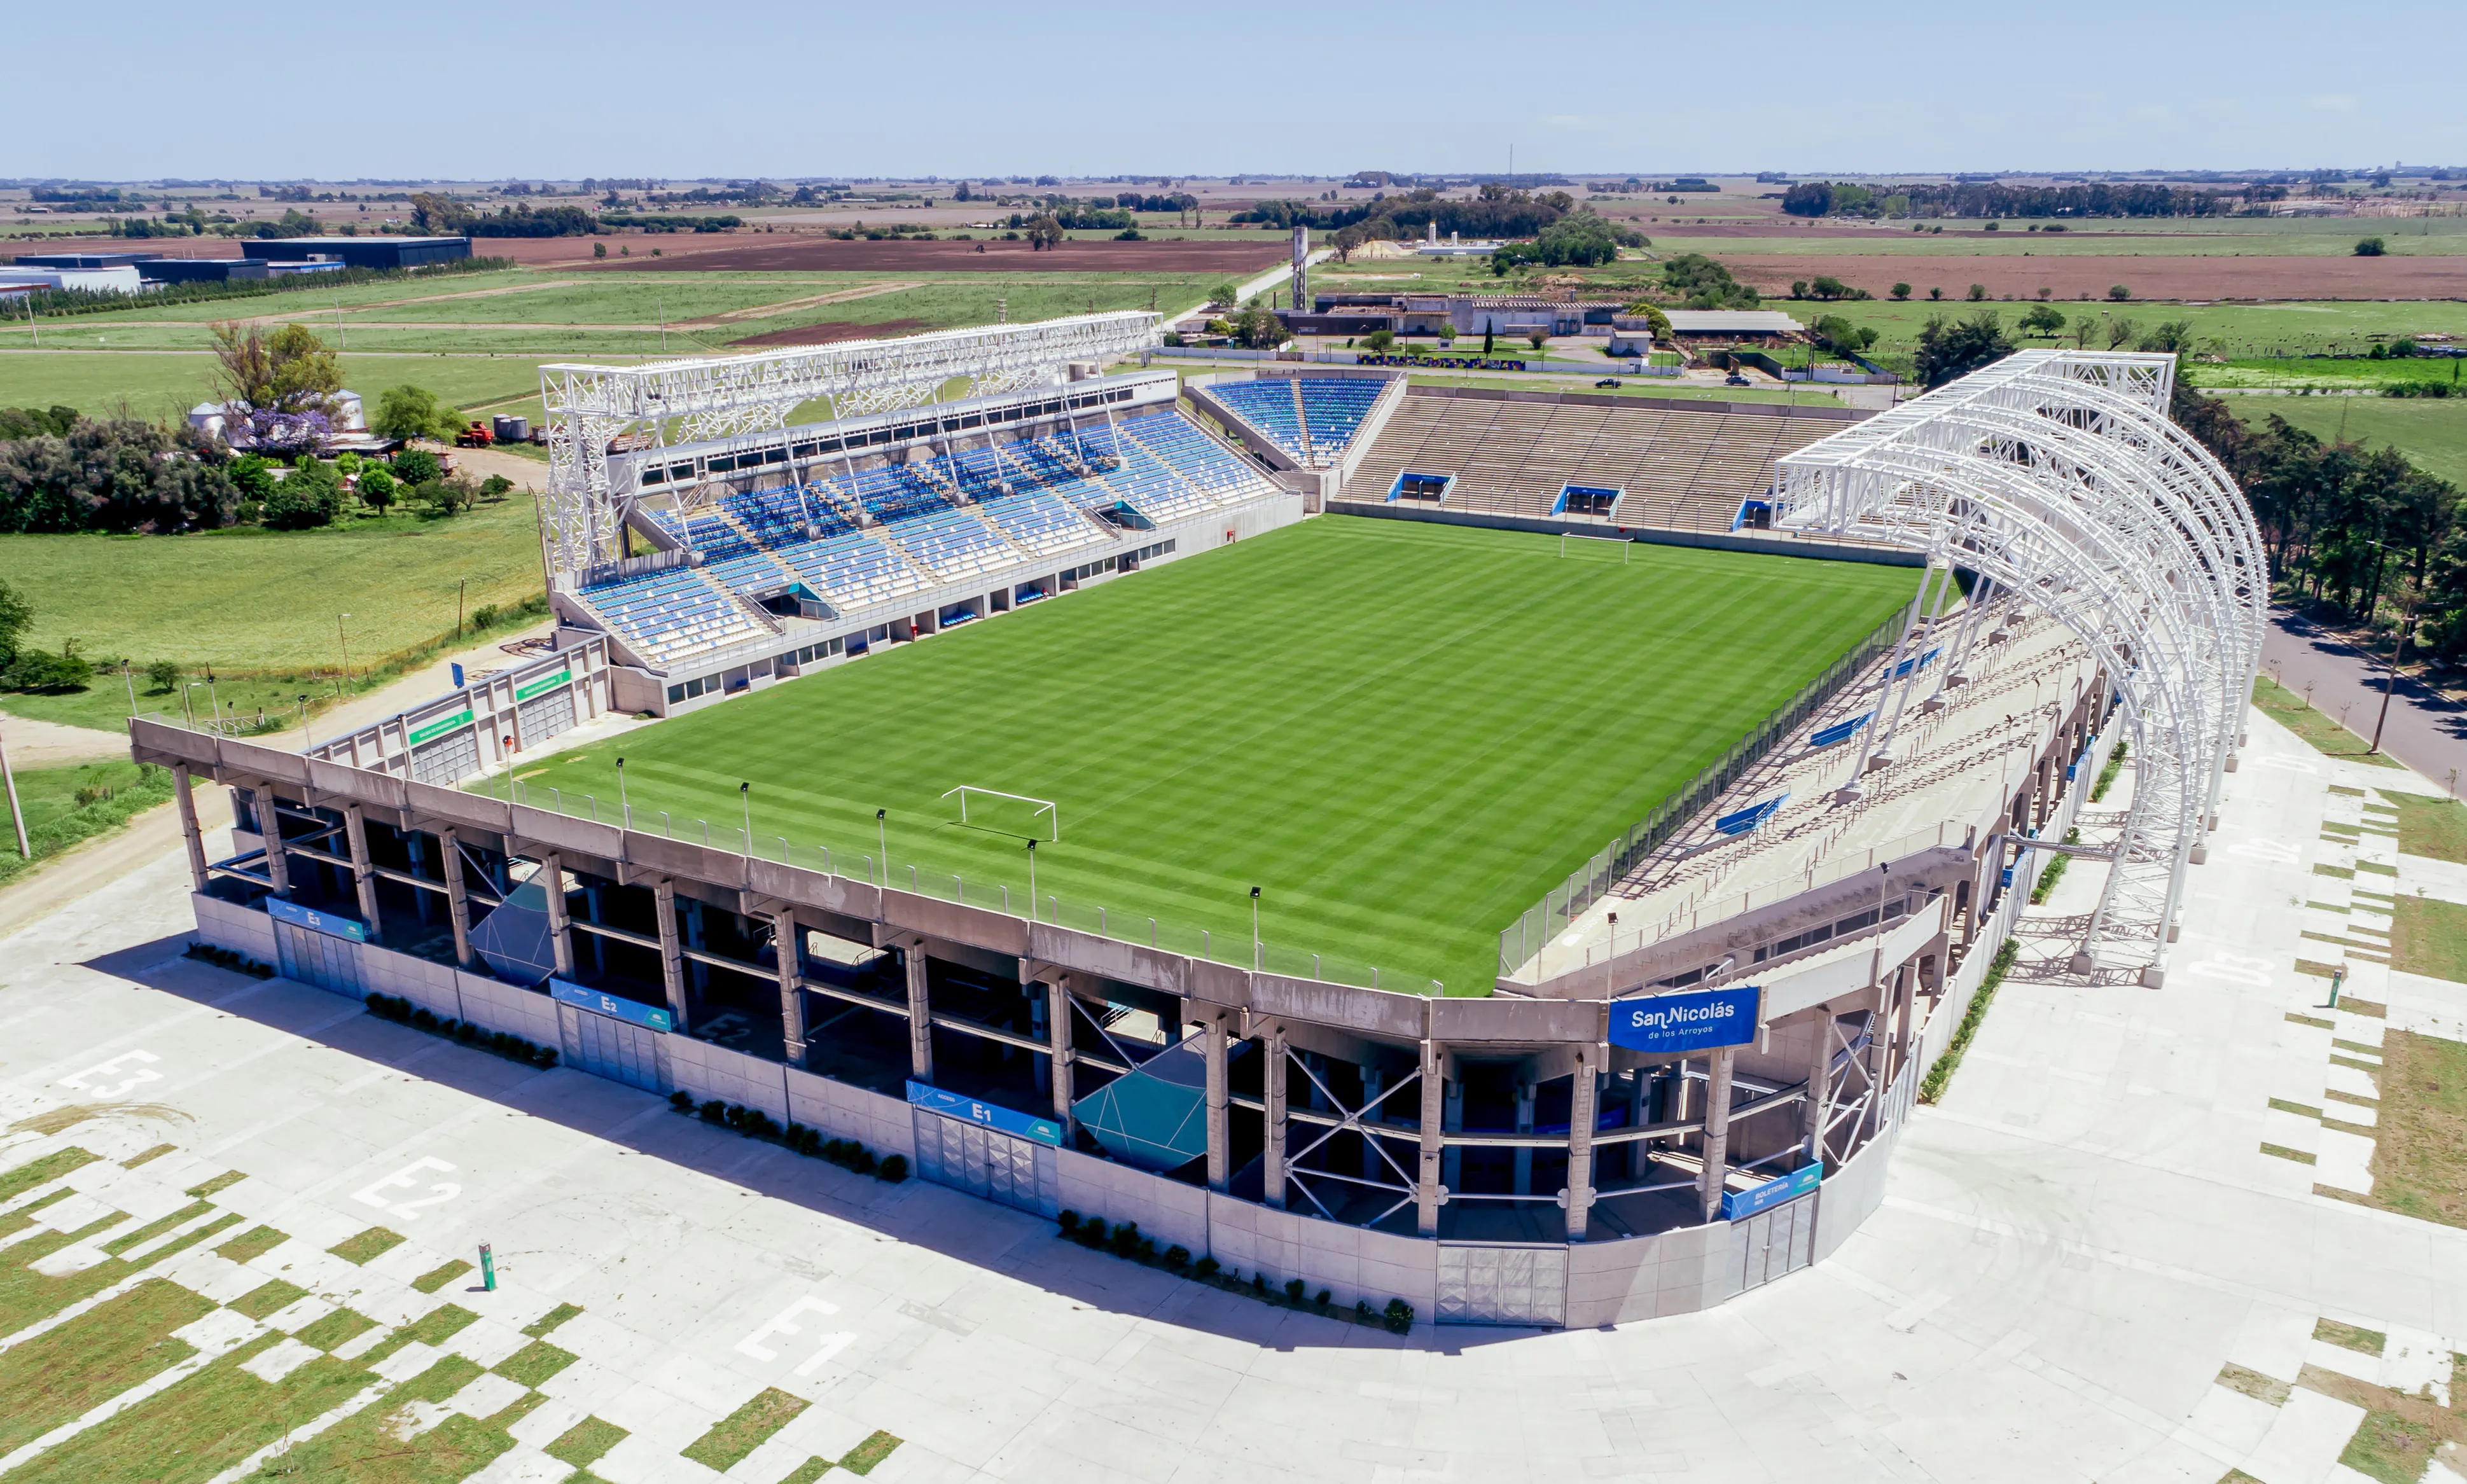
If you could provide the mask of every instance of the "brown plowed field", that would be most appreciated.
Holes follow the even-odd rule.
[[[1972,282],[1983,283],[1989,295],[2033,299],[2044,286],[2058,300],[2105,299],[2110,285],[2126,284],[2138,300],[2432,300],[2467,298],[2467,256],[2355,258],[2296,257],[2016,257],[1983,256],[1939,257],[1775,256],[1732,255],[1722,259],[1737,278],[1766,292],[1786,292],[1791,281],[1828,274],[1884,299],[1896,281],[1912,283],[1915,299],[1939,286],[1949,301],[1963,298]]]
[[[917,318],[873,323],[825,323],[780,329],[728,342],[731,347],[752,349],[778,347],[825,345],[855,340],[895,337],[926,327],[926,322]]]
[[[595,265],[605,269],[693,271],[1001,272],[1141,272],[1170,275],[1257,271],[1287,256],[1282,242],[1251,240],[1073,241],[1054,251],[1032,251],[1026,242],[945,240],[932,241],[874,241],[781,235],[733,236],[713,234],[697,241],[690,235],[627,237],[622,243],[634,249],[631,258],[600,259]],[[521,259],[558,263],[588,256],[587,246],[577,255]],[[501,239],[547,247],[561,239]],[[663,248],[659,260],[645,258],[650,244]],[[492,239],[479,251],[500,252]]]

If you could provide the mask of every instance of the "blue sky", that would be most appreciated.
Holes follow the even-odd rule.
[[[812,5],[790,0],[571,4],[199,8],[192,0],[105,0],[97,8],[26,4],[14,13],[0,119],[0,175],[152,178],[1066,174],[1505,170],[1577,170],[1859,172],[2353,166],[2398,161],[2467,165],[2467,124],[2452,85],[2467,37],[2467,3],[1799,5],[1426,3],[1224,7],[1147,3]]]

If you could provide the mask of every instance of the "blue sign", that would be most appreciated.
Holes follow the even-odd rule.
[[[1715,831],[1726,836],[1738,836],[1753,830],[1773,818],[1791,796],[1785,793],[1747,808],[1718,817],[1714,822]]]
[[[1818,1190],[1822,1178],[1822,1165],[1812,1164],[1744,1192],[1724,1192],[1721,1203],[1721,1215],[1726,1222],[1739,1220]]]
[[[1609,1040],[1613,1046],[1641,1051],[1671,1053],[1747,1044],[1755,1038],[1761,989],[1754,985],[1733,985],[1716,989],[1615,1001],[1610,1007]]]
[[[552,998],[557,1001],[657,1031],[668,1032],[673,1030],[673,1020],[669,1010],[593,990],[551,977],[548,982]]]
[[[1874,720],[1876,714],[1873,710],[1816,731],[1810,735],[1809,746],[1820,749],[1829,747],[1847,740]]]
[[[269,913],[277,920],[327,934],[363,943],[367,941],[365,925],[356,920],[305,908],[280,897],[269,896],[264,903]]]
[[[911,1079],[905,1083],[907,1098],[912,1105],[940,1114],[978,1124],[1003,1133],[1059,1147],[1062,1141],[1062,1128],[1055,1120],[1029,1115],[1012,1110],[952,1093]]]

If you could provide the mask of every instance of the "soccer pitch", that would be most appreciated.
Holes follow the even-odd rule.
[[[891,885],[961,877],[966,902],[1027,912],[1030,835],[1049,832],[1045,817],[971,805],[968,826],[945,793],[968,784],[1054,802],[1060,833],[1033,852],[1041,915],[1128,938],[1195,952],[1204,929],[1219,960],[1250,961],[1253,887],[1270,969],[1358,978],[1374,965],[1388,989],[1486,994],[1496,975],[1497,931],[1911,598],[1910,569],[1640,545],[1578,542],[1562,560],[1557,538],[1332,515],[1157,568],[523,767],[527,797],[612,815],[621,754],[635,826],[736,840],[746,781],[758,853],[820,865],[861,877],[879,851],[875,810],[885,808]]]

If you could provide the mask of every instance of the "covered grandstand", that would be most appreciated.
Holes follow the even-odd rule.
[[[1172,372],[1097,374],[1086,361],[1020,362],[1017,343],[1041,340],[1049,357],[1110,349],[1107,337],[1152,335],[1151,316],[1118,314],[1027,327],[938,356],[896,342],[912,368],[885,367],[888,350],[843,372],[848,345],[801,353],[842,380],[821,386],[796,352],[709,363],[658,363],[643,371],[709,403],[683,420],[659,416],[671,393],[635,388],[595,393],[605,411],[585,439],[563,423],[549,551],[571,552],[573,565],[551,573],[553,600],[565,625],[609,638],[623,707],[661,714],[773,682],[888,642],[901,642],[1277,525],[1299,514],[1299,502],[1252,462],[1180,413]],[[891,409],[788,426],[783,402],[815,389],[850,409],[890,401]],[[578,371],[622,384],[624,368],[545,368],[549,394],[581,402]],[[956,365],[987,391],[950,401],[934,400]],[[782,425],[701,438],[690,435],[738,425],[769,407]],[[1319,416],[1324,431],[1350,415],[1340,400]]]

